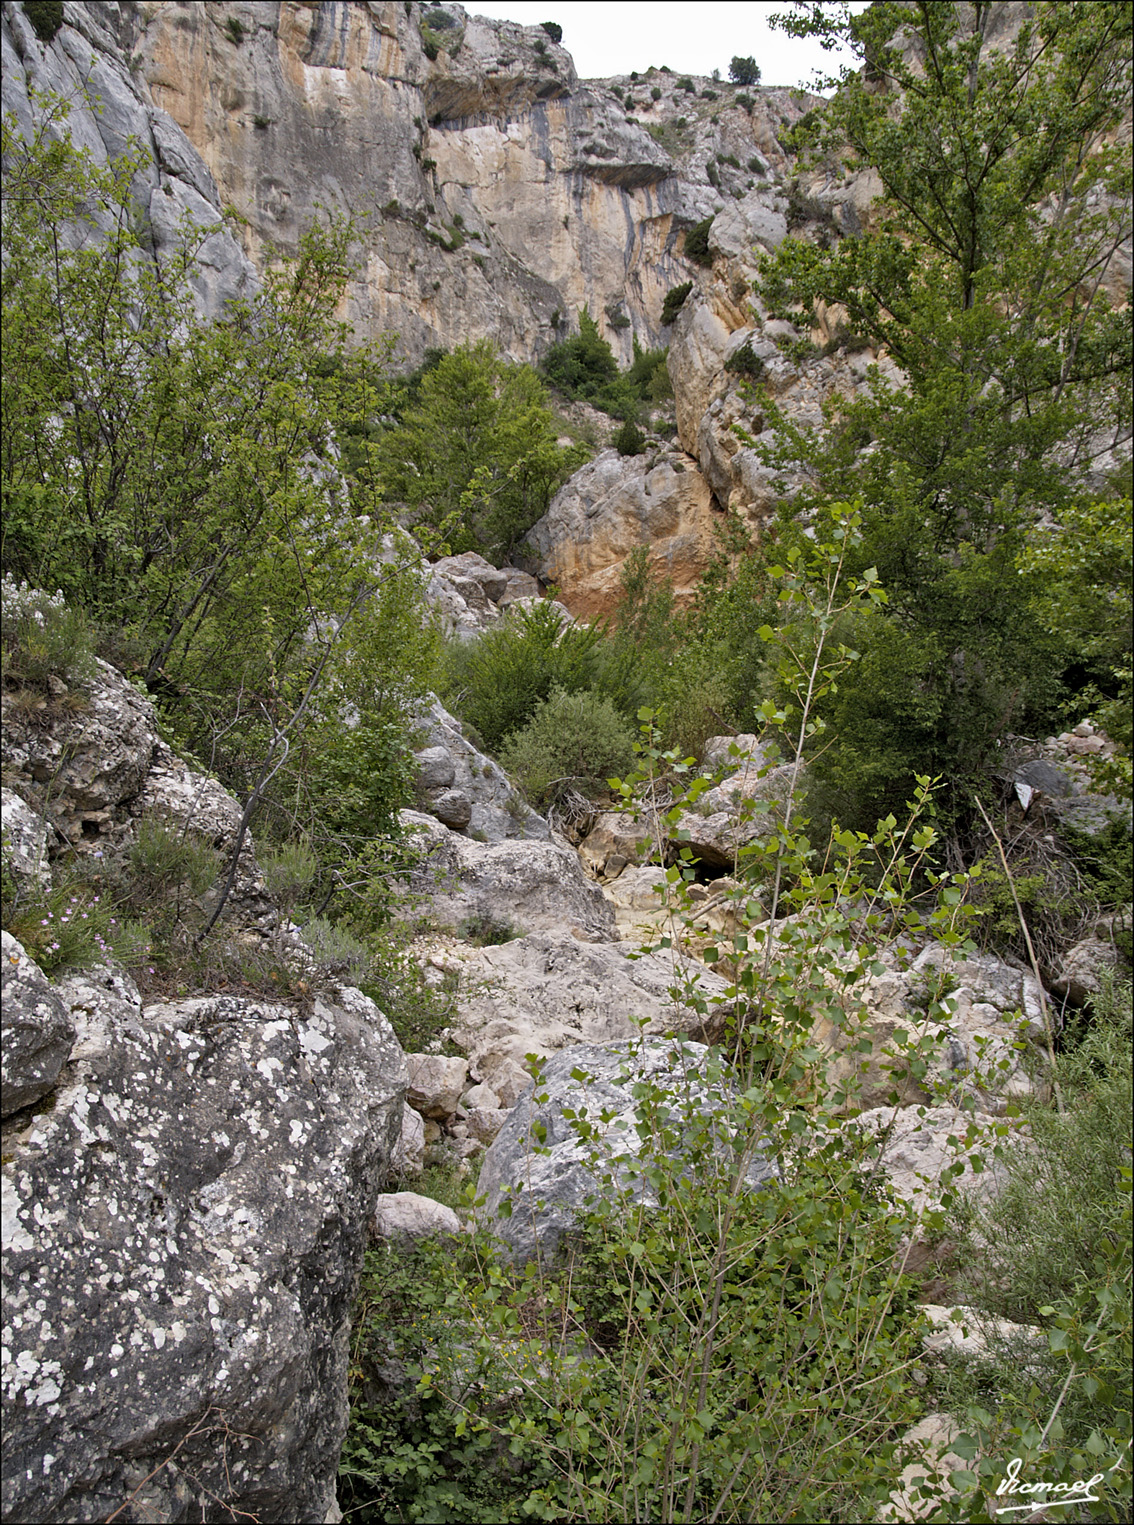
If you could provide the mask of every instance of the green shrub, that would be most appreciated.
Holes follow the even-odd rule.
[[[687,76],[680,78],[676,87],[691,94],[696,94],[696,88],[691,78]]]
[[[729,66],[729,79],[736,84],[747,86],[755,86],[759,84],[761,76],[761,71],[752,56],[745,57],[733,56]]]
[[[541,28],[548,36],[553,44],[558,45],[561,43],[563,32],[562,25],[551,21],[540,23]]]
[[[22,687],[42,693],[50,693],[51,679],[56,679],[81,690],[95,674],[92,624],[83,609],[66,604],[60,591],[51,595],[26,586],[5,575],[0,586],[0,645],[3,650],[5,683],[11,687]]]
[[[123,903],[137,914],[161,922],[179,914],[179,902],[183,896],[195,898],[205,894],[221,872],[222,855],[204,838],[178,824],[153,817],[144,817],[139,823],[135,841],[126,854],[126,883]]]
[[[761,380],[765,371],[765,362],[752,351],[750,338],[732,354],[726,362],[726,370],[740,374],[754,381]]]
[[[388,1521],[468,1522],[472,1525],[491,1525],[528,1518],[528,1501],[539,1507],[539,1491],[554,1484],[556,1469],[536,1445],[517,1439],[509,1444],[491,1430],[470,1425],[446,1393],[446,1376],[468,1370],[487,1409],[503,1418],[521,1408],[498,1375],[479,1381],[478,1332],[446,1299],[453,1280],[475,1272],[475,1261],[467,1246],[434,1240],[408,1250],[385,1244],[366,1253],[352,1342],[350,1387],[351,1423],[341,1452],[339,1497],[346,1517],[360,1525],[384,1525]]]
[[[48,976],[97,963],[114,961],[129,966],[149,956],[151,946],[147,929],[118,913],[112,896],[82,877],[68,876],[49,891],[23,900],[4,894],[4,927]]]
[[[462,939],[476,946],[500,946],[524,935],[508,922],[498,920],[487,914],[482,912],[461,921],[457,927],[457,935]]]
[[[631,456],[643,454],[647,448],[646,437],[638,426],[632,420],[626,420],[614,434],[612,443],[621,456]]]
[[[1058,1053],[1056,1075],[1067,1107],[1064,1113],[1037,1104],[1027,1107],[1033,1148],[1011,1151],[1004,1162],[1005,1184],[996,1197],[962,1222],[960,1251],[962,1301],[976,1300],[996,1313],[1025,1324],[1039,1322],[1041,1308],[1069,1299],[1079,1284],[1091,1281],[1103,1241],[1121,1240],[1123,1215],[1129,1212],[1128,1186],[1124,1203],[1123,1169],[1130,1166],[1132,1144],[1132,1053],[1131,988],[1128,982],[1112,990],[1083,1028],[1081,1042]]]
[[[373,958],[371,948],[367,941],[344,927],[333,923],[324,917],[316,917],[304,923],[302,930],[303,937],[321,974],[334,976],[346,984],[363,987],[371,973]]]
[[[261,849],[258,860],[270,896],[284,913],[290,916],[303,901],[317,878],[319,870],[319,860],[308,839],[283,842],[275,848]]]
[[[64,22],[64,9],[62,0],[25,0],[23,9],[38,39],[45,42],[51,42]]]
[[[701,90],[701,98],[707,100],[714,101],[718,99],[718,93],[710,89]]]
[[[651,99],[656,102],[662,98],[663,91],[658,87],[656,86],[651,88]]]
[[[754,98],[744,92],[740,92],[734,97],[734,101],[737,106],[742,107],[750,116],[754,105]]]
[[[605,792],[607,778],[624,773],[633,761],[635,733],[611,701],[590,691],[569,693],[557,688],[548,699],[539,703],[528,726],[508,739],[501,751],[501,761],[534,804],[547,805],[572,788],[592,796]]]
[[[549,602],[541,602],[513,613],[477,640],[449,648],[443,687],[449,704],[477,730],[487,750],[496,752],[508,734],[524,729],[540,701],[547,698],[555,686],[572,693],[592,686],[602,633],[597,627],[562,626],[560,612]]]
[[[687,281],[672,288],[668,291],[664,300],[661,316],[661,322],[663,326],[672,325],[693,288],[693,281]]]
[[[236,46],[241,46],[247,31],[242,23],[237,17],[227,16],[225,23],[225,32],[231,42]]]
[[[713,257],[709,241],[709,235],[713,217],[708,217],[697,224],[686,233],[684,245],[684,256],[696,264],[706,267],[712,267]]]

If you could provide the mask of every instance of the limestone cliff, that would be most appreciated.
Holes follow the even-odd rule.
[[[646,81],[579,82],[569,55],[540,29],[394,0],[257,3],[67,3],[64,25],[50,44],[37,41],[19,5],[4,5],[4,99],[28,125],[27,84],[77,95],[85,80],[97,110],[76,109],[72,126],[105,159],[136,139],[154,163],[143,171],[148,190],[174,181],[173,208],[143,200],[165,228],[185,208],[208,222],[226,205],[244,217],[245,252],[260,269],[276,250],[287,254],[319,207],[352,215],[360,227],[359,267],[343,309],[361,339],[396,332],[404,361],[418,361],[425,349],[491,336],[513,360],[536,359],[587,304],[619,355],[629,361],[634,336],[647,345],[662,343],[661,306],[669,287],[698,274],[682,255],[686,230],[738,198],[755,198],[773,222],[779,173],[787,162],[778,134],[815,101],[800,92],[761,90],[749,111],[734,102],[735,91],[657,70]]]

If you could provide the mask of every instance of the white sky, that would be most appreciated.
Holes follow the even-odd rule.
[[[812,87],[815,69],[834,74],[840,59],[836,53],[824,53],[816,41],[794,39],[768,27],[769,15],[791,11],[790,0],[695,0],[555,0],[521,3],[463,0],[470,13],[532,25],[553,20],[563,27],[562,46],[571,53],[580,78],[601,78],[668,65],[675,73],[710,75],[715,67],[727,82],[729,61],[734,55],[754,57],[762,72],[761,84]]]

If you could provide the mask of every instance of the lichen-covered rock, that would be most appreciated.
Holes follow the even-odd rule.
[[[36,963],[28,957],[22,945],[7,931],[0,932],[0,961],[2,965],[2,1039],[0,1043],[0,1079],[2,1083],[2,1113],[5,1117],[36,1102],[53,1089],[70,1054],[77,1030],[70,1013]]]
[[[136,838],[139,821],[146,819],[183,827],[212,844],[225,857],[233,850],[242,813],[238,801],[216,779],[182,761],[160,737],[156,714],[151,700],[108,663],[98,661],[79,710],[59,707],[28,715],[5,694],[0,699],[4,725],[0,751],[4,765],[33,809],[77,851],[125,851]],[[278,919],[256,860],[252,833],[246,831],[226,914],[262,931],[272,927]],[[200,899],[201,916],[210,913],[224,881],[222,875]]]
[[[476,841],[448,830],[436,820],[419,812],[402,811],[402,823],[413,830],[424,859],[409,878],[409,889],[439,925],[456,929],[464,927],[479,935],[552,930],[565,931],[586,941],[610,941],[615,935],[614,915],[599,886],[585,876],[576,853],[549,841]]]
[[[638,955],[627,943],[583,943],[560,930],[536,933],[497,946],[466,950],[452,965],[460,973],[459,1016],[451,1031],[452,1040],[468,1055],[470,1068],[504,1099],[510,1076],[522,1071],[529,1053],[544,1057],[580,1044],[611,1044],[631,1039],[640,1021],[649,1034],[682,1033],[698,1039],[718,1041],[735,1004],[727,998],[727,981],[671,950]],[[708,1007],[707,1016],[675,998],[671,991],[693,978]]]
[[[122,838],[129,818],[128,803],[140,796],[152,763],[158,728],[152,703],[106,663],[97,660],[81,712],[60,709],[41,715],[25,715],[6,693],[0,699],[3,727],[2,755],[5,766],[30,804],[70,842]]]
[[[599,1177],[608,1169],[629,1190],[630,1200],[653,1201],[650,1187],[632,1170],[644,1147],[634,1089],[640,1081],[652,1082],[664,1093],[673,1125],[695,1128],[705,1123],[712,1138],[700,1144],[725,1151],[730,1148],[729,1106],[733,1088],[725,1077],[713,1072],[708,1048],[686,1040],[652,1039],[643,1044],[621,1043],[611,1047],[577,1046],[559,1052],[543,1067],[538,1087],[520,1098],[484,1158],[477,1191],[486,1197],[480,1215],[518,1263],[554,1256],[563,1235],[575,1222],[587,1201],[603,1189]],[[779,1179],[776,1165],[756,1152],[748,1167],[747,1182],[755,1188]],[[585,1117],[598,1135],[595,1149],[582,1143],[566,1112]],[[498,1213],[504,1203],[511,1209],[505,1217]]]
[[[5,787],[0,792],[0,825],[4,868],[24,891],[33,893],[50,888],[51,873],[47,855],[48,827],[44,819],[30,808],[20,795]]]
[[[139,1488],[131,1517],[186,1521],[230,1510],[280,1522],[325,1520],[334,1506],[336,1469],[345,1425],[349,1321],[368,1221],[400,1127],[405,1076],[400,1046],[379,1010],[360,992],[343,988],[303,1009],[216,996],[143,1007],[130,981],[105,969],[64,980],[59,991],[79,1035],[54,1107],[5,1144],[5,1518],[14,1521],[97,1521],[114,1513]]]

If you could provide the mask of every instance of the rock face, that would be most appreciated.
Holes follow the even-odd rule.
[[[48,829],[45,821],[29,807],[20,795],[5,787],[0,792],[0,821],[2,825],[3,859],[7,871],[11,873],[21,888],[33,891],[50,887],[51,874],[48,858]]]
[[[669,1122],[693,1131],[703,1126],[709,1131],[706,1146],[727,1150],[730,1136],[723,1121],[730,1094],[728,1083],[711,1073],[705,1046],[675,1039],[654,1039],[640,1047],[626,1042],[609,1047],[577,1046],[553,1057],[542,1071],[538,1087],[521,1097],[484,1159],[478,1188],[486,1197],[481,1214],[518,1263],[554,1256],[563,1234],[574,1225],[589,1199],[605,1189],[601,1178],[608,1174],[629,1193],[629,1200],[651,1202],[651,1192],[633,1168],[644,1149],[633,1086],[646,1079],[661,1087],[671,1108]],[[779,1179],[776,1164],[754,1153],[748,1168],[748,1184],[756,1188]],[[566,1113],[571,1110],[597,1127],[601,1141],[596,1154],[586,1149]],[[511,1206],[507,1216],[498,1215],[502,1203]]]
[[[3,1012],[0,1057],[2,1080],[2,1115],[6,1117],[34,1103],[53,1090],[74,1044],[76,1030],[71,1015],[36,963],[28,957],[20,943],[5,930],[1,934]]]
[[[513,837],[546,842],[551,837],[547,822],[527,804],[501,767],[481,752],[463,735],[462,724],[437,701],[433,700],[428,709],[416,717],[418,726],[427,744],[415,753],[422,801],[442,824],[493,844]]]
[[[473,551],[459,555],[442,558],[429,567],[425,593],[426,599],[440,615],[446,631],[462,640],[474,638],[495,624],[508,607],[518,599],[539,597],[541,585],[533,575],[513,567],[497,568]]]
[[[715,549],[714,526],[718,520],[708,485],[692,458],[673,450],[626,458],[608,449],[574,474],[554,498],[547,512],[528,533],[532,562],[542,579],[563,589],[563,599],[573,616],[587,618],[612,612],[622,595],[621,573],[628,554],[642,545],[650,548],[653,576],[671,579],[678,601],[690,598]]]
[[[217,317],[228,301],[249,296],[259,284],[258,273],[223,220],[221,195],[204,159],[175,121],[154,104],[147,82],[129,59],[128,19],[118,4],[68,4],[64,23],[50,44],[39,42],[21,6],[5,5],[2,22],[4,112],[14,112],[21,135],[29,138],[42,107],[32,104],[32,91],[50,92],[71,102],[68,126],[75,146],[87,151],[96,165],[105,166],[132,149],[142,155],[131,189],[157,265],[171,257],[180,240],[179,222],[187,216],[201,229],[217,229],[204,238],[193,285],[199,311]]]
[[[75,695],[79,707],[23,712],[6,692],[0,695],[3,732],[0,750],[4,765],[36,819],[49,824],[63,841],[79,852],[122,851],[136,839],[138,822],[145,818],[188,828],[224,854],[234,846],[242,812],[238,803],[215,779],[186,765],[161,738],[152,702],[106,662],[99,661],[85,694]],[[277,920],[255,857],[251,834],[246,832],[227,911],[251,926],[267,929]],[[219,880],[201,899],[202,914],[210,911],[221,886]]]
[[[610,941],[615,936],[613,912],[598,886],[585,877],[575,851],[548,841],[503,841],[481,843],[450,831],[431,817],[412,811],[402,811],[403,823],[415,829],[426,857],[409,880],[409,890],[439,925],[451,927],[469,926],[483,936],[561,929],[587,942]]]
[[[665,341],[660,312],[667,290],[700,272],[684,258],[684,233],[707,215],[726,213],[723,245],[782,238],[784,200],[777,182],[789,163],[779,138],[815,99],[786,89],[758,90],[749,111],[734,103],[731,86],[713,92],[713,102],[677,88],[677,75],[650,70],[650,89],[628,79],[580,83],[568,53],[539,29],[472,15],[456,3],[428,12],[389,1],[319,3],[142,5],[72,4],[53,42],[41,44],[18,6],[5,7],[4,93],[26,133],[33,118],[28,86],[70,93],[85,78],[99,110],[76,110],[71,128],[102,164],[135,140],[143,154],[134,190],[160,260],[183,213],[218,231],[207,239],[197,286],[203,310],[218,312],[226,299],[249,291],[272,246],[290,254],[320,205],[359,218],[363,248],[342,314],[362,338],[397,333],[403,357],[416,363],[427,349],[491,336],[513,359],[537,359],[584,305],[605,323],[619,360],[630,362],[634,337],[649,347]],[[244,250],[220,222],[226,203],[243,215]]]
[[[398,1132],[406,1077],[400,1047],[380,1011],[356,990],[314,1001],[307,1011],[219,996],[144,1007],[128,978],[98,969],[63,981],[55,996],[79,1034],[51,1108],[5,1142],[5,1422],[4,1518],[14,1521],[103,1520],[138,1488],[135,1516],[185,1522],[222,1508],[280,1521],[324,1520],[333,1508],[338,1455],[345,1426],[349,1320],[368,1220]]]

